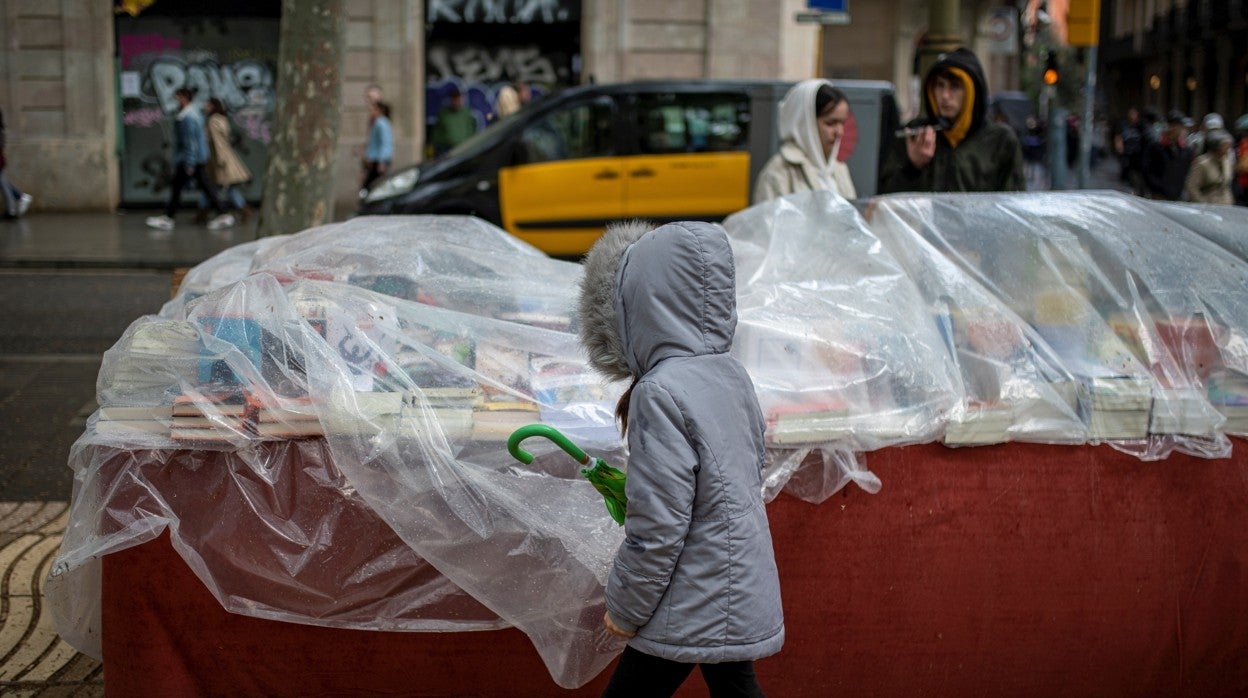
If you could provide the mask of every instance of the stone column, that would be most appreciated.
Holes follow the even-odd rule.
[[[928,29],[919,45],[918,73],[921,79],[940,54],[957,48],[964,45],[964,41],[959,32],[959,8],[960,0],[930,0]]]

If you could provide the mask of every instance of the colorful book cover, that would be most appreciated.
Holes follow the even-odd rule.
[[[257,370],[261,369],[263,348],[260,322],[253,318],[242,316],[204,316],[197,319],[201,335],[201,356],[199,364],[198,379],[201,384],[241,384],[246,381],[231,367],[228,347],[223,347],[219,342],[224,342],[240,352]]]

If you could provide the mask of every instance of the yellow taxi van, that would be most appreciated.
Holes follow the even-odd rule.
[[[719,220],[749,205],[755,176],[779,146],[776,131],[777,105],[793,83],[780,81],[652,81],[579,86],[540,99],[495,123],[437,159],[395,171],[375,185],[361,202],[359,214],[469,214],[488,220],[549,254],[566,256],[584,254],[611,221],[640,218],[659,223],[675,220]],[[898,121],[893,85],[887,82],[839,80],[834,83],[848,95],[852,112],[840,147],[861,198],[875,194],[882,152]]]

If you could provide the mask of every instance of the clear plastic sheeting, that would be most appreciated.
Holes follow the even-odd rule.
[[[229,252],[188,275],[188,285],[159,315],[139,319],[105,355],[97,386],[100,405],[70,458],[76,473],[74,513],[48,588],[59,630],[76,648],[98,655],[98,578],[93,559],[168,531],[177,549],[227,610],[292,622],[377,630],[452,631],[515,626],[527,632],[560,685],[579,686],[600,671],[623,646],[604,631],[602,588],[621,533],[575,462],[549,443],[525,444],[538,458],[524,467],[507,454],[506,439],[520,425],[542,422],[558,426],[585,449],[618,463],[625,461],[612,412],[622,386],[605,385],[582,358],[571,315],[580,265],[552,260],[494,227],[466,218],[355,220],[260,245],[247,269]]]
[[[897,256],[924,257],[950,271],[939,285],[920,280],[932,296],[956,282],[995,302],[992,314],[955,305],[954,340],[965,382],[989,377],[993,370],[971,370],[962,360],[970,346],[972,329],[984,324],[998,355],[1022,360],[1012,374],[1027,385],[986,396],[1009,414],[1007,435],[1059,441],[1079,439],[1076,431],[1053,433],[1072,408],[1087,428],[1087,441],[1104,443],[1147,460],[1163,458],[1173,450],[1205,457],[1226,457],[1231,446],[1224,433],[1244,433],[1242,408],[1248,403],[1248,357],[1246,353],[1248,264],[1165,212],[1166,207],[1130,196],[1101,193],[1040,193],[1024,195],[910,195],[881,198],[873,209],[871,227]],[[1044,387],[1040,402],[1017,399]],[[967,403],[984,398],[967,387]],[[1013,319],[1010,328],[995,328],[1001,319]],[[956,305],[966,298],[953,294]]]
[[[957,400],[956,375],[948,361],[945,344],[924,305],[920,290],[847,201],[829,193],[796,195],[756,206],[729,217],[724,223],[737,255],[738,325],[732,350],[751,372],[767,424],[767,441],[773,452],[766,484],[782,483],[804,463],[823,470],[822,485],[802,496],[817,502],[851,481],[875,493],[880,481],[850,454],[891,445],[928,442],[940,436],[944,416]]]
[[[70,521],[46,589],[61,637],[83,652],[100,657],[101,556],[166,535],[211,593],[231,612],[289,622],[368,630],[461,631],[516,626],[529,636],[557,684],[579,687],[600,671],[623,647],[602,628],[604,581],[622,534],[574,460],[541,438],[524,442],[535,462],[525,466],[507,454],[506,439],[519,425],[552,424],[589,453],[627,471],[627,454],[611,414],[624,385],[607,383],[589,368],[578,344],[574,307],[582,272],[472,217],[395,217],[353,220],[235,247],[194,268],[160,314],[139,318],[104,356],[96,390],[100,405],[69,456],[76,477]],[[764,489],[818,503],[850,483],[876,493],[883,483],[865,466],[871,449],[933,441],[966,446],[1012,440],[1067,444],[1104,442],[1148,460],[1178,450],[1210,457],[1227,454],[1226,433],[1248,434],[1248,266],[1209,233],[1228,230],[1147,201],[1104,194],[894,196],[873,200],[866,219],[846,201],[824,192],[773,200],[725,220],[737,256],[739,326],[733,350],[751,373],[768,421]]]
[[[1160,213],[1169,217],[1185,228],[1212,241],[1243,260],[1248,261],[1248,208],[1240,206],[1160,202],[1155,202],[1155,206]]]

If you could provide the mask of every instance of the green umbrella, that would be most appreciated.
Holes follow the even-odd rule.
[[[520,448],[520,442],[531,436],[541,436],[549,439],[584,466],[580,471],[604,498],[606,507],[611,517],[620,525],[624,524],[627,508],[627,498],[625,492],[625,473],[609,465],[603,459],[589,456],[555,428],[541,424],[531,424],[519,428],[512,433],[508,440],[508,450],[511,455],[524,464],[532,463],[534,456]]]

